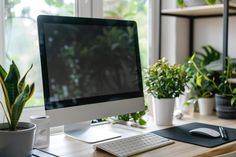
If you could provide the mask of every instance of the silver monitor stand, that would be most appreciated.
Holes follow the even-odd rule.
[[[91,125],[90,121],[86,121],[86,122],[70,124],[64,126],[64,130],[65,134],[71,137],[87,143],[94,143],[115,138],[121,137],[121,135],[115,132],[114,131],[111,126],[102,124],[95,125]]]

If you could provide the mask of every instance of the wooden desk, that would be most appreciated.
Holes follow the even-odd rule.
[[[199,156],[197,157],[213,156],[219,154],[228,153],[226,152],[236,151],[236,141],[211,149],[194,145],[176,141],[174,144],[164,147],[143,153],[135,156],[142,157],[158,157],[156,156],[165,157],[184,157]],[[61,133],[57,135],[52,135],[51,138],[50,147],[45,150],[63,157],[111,157],[111,155],[107,153],[100,151],[95,151],[90,144],[87,144],[71,138]],[[197,113],[193,116],[186,116],[181,120],[174,120],[174,125],[178,125],[185,124],[192,122],[201,122],[216,125],[220,125],[222,126],[236,128],[236,120],[228,120],[220,119],[215,116],[199,116]],[[152,127],[149,131],[161,129],[164,127]]]

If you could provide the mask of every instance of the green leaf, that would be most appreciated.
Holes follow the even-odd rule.
[[[32,97],[35,90],[35,84],[33,84],[35,83],[31,84],[30,89],[29,98],[31,98]]]
[[[215,4],[216,0],[206,0],[206,2],[208,5],[212,5]]]
[[[146,121],[144,119],[140,118],[139,121],[140,126],[141,125],[145,125],[146,123]]]
[[[25,105],[25,104],[30,97],[30,93],[31,91],[29,86],[27,85],[24,89],[22,93],[16,98],[16,100],[12,106],[11,111],[12,109],[12,118],[11,116],[12,124],[12,128],[10,129],[15,130],[17,128],[18,122],[21,115],[23,109]]]
[[[140,118],[139,113],[131,113],[131,116],[135,122]]]
[[[233,91],[233,94],[236,94],[236,87]]]
[[[2,80],[5,80],[5,78],[7,74],[3,67],[0,65],[0,78],[1,76]]]
[[[202,77],[203,79],[202,75],[199,76],[198,77],[197,75],[196,82],[198,86],[202,87]]]
[[[10,104],[11,106],[14,102],[16,98],[19,94],[17,86],[18,86],[18,82],[20,78],[19,70],[18,69],[14,62],[12,60],[12,64],[10,65],[10,69],[8,73],[4,82],[5,82],[5,84],[7,91],[9,99]]]
[[[234,105],[236,101],[236,97],[233,97],[231,100],[231,105]]]
[[[128,121],[130,120],[130,115],[128,114],[124,114],[126,115],[118,115],[118,118],[119,120]]]
[[[25,85],[25,79],[29,71],[32,69],[33,65],[31,65],[31,66],[27,71],[23,77],[18,84],[18,91],[20,94],[23,90]]]
[[[1,76],[0,79],[0,83],[3,91],[5,103],[8,111],[9,115],[11,115],[11,107],[9,99],[8,92],[3,79],[2,78]]]

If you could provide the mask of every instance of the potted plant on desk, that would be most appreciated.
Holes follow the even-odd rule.
[[[25,84],[25,79],[27,74],[32,67],[28,70],[24,76],[20,79],[19,71],[17,67],[13,61],[10,67],[8,74],[0,64],[0,84],[2,88],[4,98],[4,102],[0,101],[1,106],[7,121],[7,123],[0,123],[0,157],[31,157],[31,153],[33,145],[34,133],[37,125],[30,123],[19,122],[20,117],[26,102],[30,99],[33,94],[34,90],[34,84],[31,85]]]
[[[235,119],[236,117],[236,91],[235,84],[232,83],[231,79],[234,74],[235,76],[235,69],[232,68],[230,59],[228,58],[227,62],[227,66],[226,70],[223,71],[218,78],[211,78],[209,77],[201,71],[195,62],[194,59],[196,55],[195,53],[190,60],[191,62],[194,66],[197,71],[204,79],[208,81],[213,85],[216,90],[215,100],[216,102],[216,112],[218,117],[220,118],[231,119]]]
[[[199,107],[200,115],[210,115],[213,113],[213,109],[215,105],[214,96],[216,92],[216,90],[213,84],[207,80],[196,70],[191,61],[192,57],[189,62],[185,64],[185,68],[190,78],[189,85],[190,89],[194,92],[194,96],[193,96],[184,104],[189,104],[193,103],[198,102]],[[205,52],[195,52],[194,62],[196,66],[198,66],[202,73],[203,73],[210,78],[213,78],[216,74],[217,73],[212,70],[208,69],[207,66],[216,61],[220,59],[220,52],[215,49],[211,46],[204,46],[202,47],[204,51]]]
[[[147,93],[151,94],[153,97],[155,104],[154,108],[155,110],[155,120],[157,125],[172,125],[173,114],[175,102],[175,98],[177,97],[184,92],[185,88],[185,86],[188,81],[187,73],[186,73],[181,65],[173,65],[169,64],[165,58],[161,59],[157,63],[152,66],[149,66],[146,70],[145,81],[146,89]]]
[[[197,77],[196,81],[197,87],[196,93],[198,98],[197,100],[198,102],[200,115],[209,115],[213,114],[213,111],[215,103],[214,97],[215,91],[215,89],[212,83],[208,81],[204,78],[198,73],[197,72]],[[213,76],[209,73],[208,72],[207,76],[211,78]]]

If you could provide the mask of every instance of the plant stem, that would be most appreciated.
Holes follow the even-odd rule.
[[[191,57],[191,62],[194,66],[198,73],[199,72],[206,80],[210,81],[217,90],[222,93],[222,92],[218,87],[214,81],[209,78],[209,77],[202,73],[202,72],[198,67],[194,61],[193,59],[194,59],[196,54],[195,52],[192,58]]]
[[[229,62],[230,64],[230,60],[228,57],[227,61],[228,65],[227,63],[226,76],[226,78],[225,78],[227,82],[228,83],[229,83],[229,86],[228,86],[231,94],[232,92],[231,83],[229,82],[228,81],[229,77],[231,77],[230,74],[230,66]],[[225,85],[224,93],[226,93],[226,89],[227,90]]]

